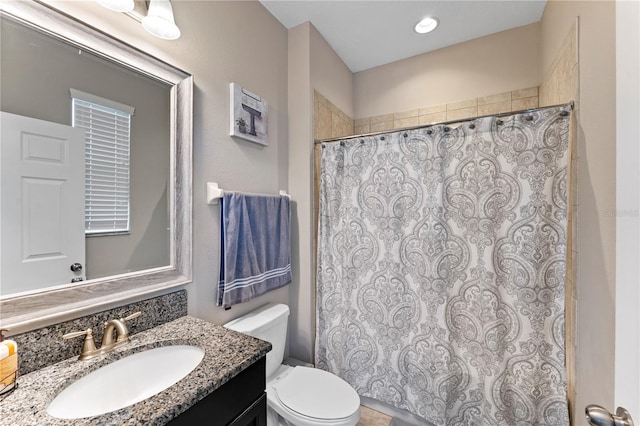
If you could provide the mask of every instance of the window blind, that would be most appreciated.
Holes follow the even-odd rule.
[[[96,234],[126,232],[130,231],[130,138],[131,112],[118,109],[111,106],[116,103],[106,100],[103,104],[96,102],[97,97],[93,96],[81,98],[77,91],[71,93],[79,97],[72,97],[72,106],[73,126],[85,129],[85,234]]]

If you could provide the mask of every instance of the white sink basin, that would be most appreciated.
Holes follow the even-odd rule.
[[[100,415],[129,406],[148,398],[168,388],[186,376],[200,363],[204,356],[204,351],[196,346],[177,345],[155,348],[133,354],[104,366],[77,380],[57,395],[47,408],[47,413],[57,418],[72,419]]]

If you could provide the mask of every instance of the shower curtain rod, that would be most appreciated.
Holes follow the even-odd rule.
[[[434,123],[423,125],[414,126],[387,130],[362,134],[316,140],[315,139],[314,144],[337,142],[355,138],[376,136],[393,132],[413,130],[430,127],[437,125],[447,125],[471,121],[484,118],[493,117],[501,117],[518,114],[530,113],[544,109],[551,108],[569,106],[573,111],[575,104],[573,100],[567,103],[541,107],[534,108],[502,113],[485,115],[481,116]]]

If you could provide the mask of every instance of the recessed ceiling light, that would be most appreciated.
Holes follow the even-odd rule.
[[[428,33],[432,31],[437,27],[439,23],[437,19],[435,18],[430,17],[426,17],[416,24],[414,28],[416,32],[421,34]]]

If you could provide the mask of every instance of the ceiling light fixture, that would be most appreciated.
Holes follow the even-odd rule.
[[[125,13],[142,24],[145,30],[157,37],[168,40],[174,40],[180,37],[181,32],[175,23],[172,6],[170,0],[153,0],[147,1],[146,16],[144,14],[145,5],[143,1],[137,2],[142,4],[141,8],[136,8],[135,0],[95,0],[101,5],[111,10]]]
[[[439,23],[437,18],[430,17],[426,17],[415,25],[414,30],[418,33],[423,34],[428,33],[436,29]]]
[[[181,34],[180,30],[176,25],[170,0],[150,0],[147,16],[142,19],[142,25],[148,32],[162,39],[173,40],[179,38]]]

